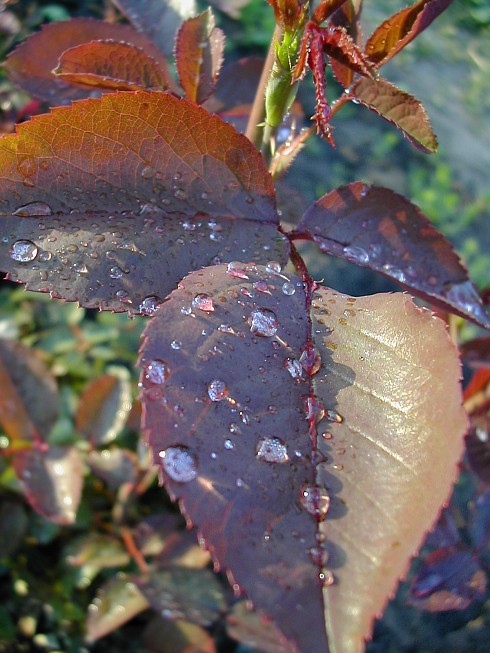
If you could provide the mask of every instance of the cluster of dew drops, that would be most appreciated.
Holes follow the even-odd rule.
[[[162,468],[169,478],[178,483],[190,483],[198,477],[198,458],[188,446],[177,444],[159,452]],[[327,489],[318,485],[309,485],[300,487],[298,500],[303,509],[315,519],[318,524],[325,520],[330,506],[330,496]],[[321,369],[321,356],[313,345],[309,344],[303,348],[299,359],[287,357],[284,364],[291,377],[297,381],[304,375],[314,376]],[[272,464],[286,464],[290,459],[287,444],[278,436],[269,436],[260,438],[255,449],[255,455],[258,460]],[[247,321],[251,334],[264,338],[273,338],[279,329],[279,321],[274,311],[266,308],[254,308],[250,313]],[[325,568],[328,557],[327,551],[324,547],[325,535],[319,529],[316,535],[317,544],[308,550],[308,554],[313,563],[320,569],[319,578],[323,586],[330,586],[335,581],[332,572]],[[157,359],[147,362],[144,372],[145,378],[152,385],[162,387],[170,378],[170,369],[165,361]],[[215,310],[212,297],[205,293],[197,293],[189,306],[181,308],[182,314],[189,315],[194,311],[210,313]],[[211,402],[221,402],[229,399],[229,388],[223,379],[211,379],[207,385],[207,396]],[[331,421],[341,421],[341,417],[331,411],[324,411],[319,401],[311,400],[305,405],[306,419],[311,420],[312,412],[316,421],[325,418]],[[296,287],[282,272],[280,264],[271,261],[266,267],[266,272],[282,278],[282,291],[287,297],[296,293]],[[227,273],[236,278],[248,280],[251,269],[256,270],[255,265],[251,268],[242,263],[232,262],[227,265]],[[267,292],[268,288],[267,282],[262,279],[254,282],[254,288],[262,292]],[[169,345],[174,349],[180,349],[181,343],[174,340]],[[219,330],[226,332],[232,329],[226,325],[219,325]],[[270,541],[270,533],[266,532],[264,542]],[[236,485],[242,487],[243,481]]]

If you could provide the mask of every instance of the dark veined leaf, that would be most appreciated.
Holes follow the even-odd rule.
[[[93,642],[115,630],[144,610],[148,608],[149,604],[133,582],[132,578],[123,573],[119,573],[100,588],[89,608],[86,623],[86,638],[89,643]]]
[[[215,87],[222,64],[225,39],[223,31],[216,27],[214,16],[209,7],[206,11],[193,18],[187,19],[180,28],[177,34],[175,49],[176,65],[181,85],[188,99],[201,104],[210,96]]]
[[[165,79],[170,80],[166,60],[162,54],[150,39],[139,33],[127,25],[113,24],[88,18],[79,18],[68,21],[61,21],[46,25],[38,32],[29,37],[10,54],[5,65],[10,79],[33,96],[43,99],[52,104],[68,104],[73,100],[101,94],[99,90],[78,88],[51,73],[58,65],[60,56],[67,50],[93,41],[109,39],[126,43],[141,49],[156,62],[165,75]]]
[[[165,55],[173,55],[174,39],[175,35],[182,21],[196,14],[197,8],[195,0],[111,0],[115,5],[123,12],[135,28],[147,36]]]
[[[216,653],[216,649],[214,640],[206,630],[195,624],[183,620],[173,621],[156,617],[148,625],[143,634],[143,639],[147,653]]]
[[[0,339],[0,421],[5,432],[13,444],[23,440],[24,443],[46,438],[56,422],[59,412],[59,397],[56,383],[53,376],[42,361],[38,352],[13,341]]]
[[[57,110],[19,126],[19,133],[0,138],[0,230],[4,239],[0,242],[0,267],[12,280],[26,283],[29,289],[47,292],[85,306],[150,315],[189,270],[242,257],[263,262],[274,259],[284,263],[290,254],[288,240],[278,232],[273,183],[262,158],[245,136],[237,133],[231,126],[188,101],[163,93],[142,92],[116,93]]]
[[[439,15],[451,4],[453,0],[421,0],[410,6],[405,8],[392,16],[379,25],[366,43],[365,50],[371,61],[378,66],[384,65],[403,48],[431,24],[434,19]]]
[[[464,267],[454,251],[452,245],[432,225],[416,206],[400,195],[388,189],[368,185],[361,182],[354,182],[325,195],[308,208],[297,228],[297,232],[313,239],[323,251],[377,271],[409,290],[414,294],[446,310],[462,316],[485,328],[490,328],[490,320],[483,307],[481,300]]]
[[[112,373],[103,375],[90,383],[85,389],[80,398],[76,416],[76,428],[92,445],[97,446],[109,443],[115,439],[127,420],[131,407],[131,390],[129,374],[125,368],[113,368]]]
[[[438,146],[437,139],[430,124],[429,119],[421,102],[414,97],[398,88],[385,80],[379,79],[359,78],[349,90],[349,96],[354,103],[359,103],[378,114],[383,118],[400,129],[406,138],[418,149],[427,153],[432,153],[436,151]]]
[[[161,65],[141,48],[128,43],[111,40],[98,40],[83,44],[64,51],[60,56],[58,66],[52,71],[58,78],[66,82],[93,88],[116,90],[131,90],[146,89],[165,90],[169,84],[166,72],[162,69]]]
[[[139,576],[136,581],[138,587],[156,612],[167,618],[174,619],[185,619],[206,626],[214,622],[224,610],[226,605],[223,587],[210,569],[192,569],[180,567],[154,568],[147,576]]]
[[[75,521],[76,513],[80,499],[83,481],[83,468],[81,458],[77,449],[73,447],[53,446],[34,446],[28,449],[24,449],[16,453],[13,459],[13,466],[29,503],[36,511],[47,519],[58,524],[70,524]]]
[[[486,576],[477,559],[469,548],[457,549],[448,547],[438,549],[425,557],[423,566],[418,572],[411,585],[410,592],[410,603],[419,608],[433,612],[442,612],[450,610],[464,610],[475,601],[484,599],[486,592]]]
[[[192,273],[174,291],[147,327],[141,352],[143,421],[155,463],[172,498],[178,500],[188,521],[196,524],[215,561],[225,569],[236,592],[244,591],[259,609],[272,617],[294,651],[305,653],[332,650],[355,653],[370,633],[373,617],[380,613],[398,578],[406,572],[407,558],[416,550],[449,493],[461,452],[466,419],[461,403],[458,359],[442,322],[401,294],[354,299],[320,287],[312,296],[311,327],[302,282],[283,275],[277,263],[264,267],[234,263]],[[191,313],[182,320],[182,308],[191,307]]]

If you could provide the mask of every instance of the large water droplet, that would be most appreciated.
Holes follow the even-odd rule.
[[[283,463],[288,462],[289,458],[286,444],[278,437],[265,437],[259,441],[256,451],[257,457],[265,461],[272,463]]]
[[[228,388],[225,382],[218,379],[213,379],[208,385],[207,389],[208,395],[211,401],[217,402],[221,401],[227,397],[228,393]]]
[[[324,414],[324,417],[329,421],[337,423],[341,423],[343,422],[343,418],[339,413],[334,410],[330,409],[327,409]]]
[[[300,503],[307,512],[313,516],[320,522],[324,520],[330,507],[330,496],[326,488],[316,485],[309,486],[303,486],[300,491]]]
[[[227,273],[233,277],[243,279],[249,279],[245,266],[241,262],[231,261],[227,266]]]
[[[175,350],[180,350],[182,345],[182,343],[181,342],[176,340],[172,340],[170,344],[171,348]]]
[[[319,370],[321,366],[321,356],[319,352],[316,348],[312,343],[308,343],[303,349],[300,356],[299,361],[306,373],[310,376],[314,376]]]
[[[290,282],[285,282],[282,286],[282,291],[285,295],[290,296],[294,294],[296,290],[294,285]]]
[[[33,261],[36,257],[38,253],[38,247],[32,241],[28,240],[18,240],[11,246],[10,251],[10,257],[14,260],[20,262],[28,262]]]
[[[52,210],[50,206],[43,202],[33,202],[26,205],[19,207],[15,212],[14,210],[13,215],[18,216],[24,217],[47,216],[52,215]]]
[[[269,261],[266,266],[266,270],[268,273],[275,274],[280,274],[282,270],[281,264],[275,261]]]
[[[141,314],[149,316],[153,315],[162,303],[162,301],[159,297],[155,296],[149,296],[145,297],[139,306],[139,310]]]
[[[253,334],[264,337],[271,337],[277,332],[278,326],[278,320],[276,314],[271,310],[264,308],[253,309],[250,315],[248,322],[250,326],[250,330]]]
[[[215,309],[213,303],[212,297],[204,293],[196,295],[192,301],[192,308],[199,310],[206,312],[213,312]]]
[[[156,359],[149,362],[146,367],[145,371],[146,377],[151,383],[158,384],[164,384],[167,380],[169,376],[169,368],[166,362],[160,359]]]
[[[109,272],[109,276],[114,279],[118,279],[122,277],[124,273],[122,269],[117,266],[114,266],[110,268]]]
[[[159,455],[162,461],[162,466],[164,470],[170,478],[177,482],[186,483],[194,480],[197,476],[197,459],[187,447],[179,445],[170,447],[165,450],[160,452]]]
[[[363,248],[355,246],[348,246],[343,248],[343,252],[347,260],[358,263],[365,264],[369,263],[369,254]]]
[[[297,379],[301,378],[303,374],[303,368],[301,364],[297,359],[293,358],[287,358],[284,364],[287,370],[293,379]]]

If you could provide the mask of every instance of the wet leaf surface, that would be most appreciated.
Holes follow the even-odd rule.
[[[149,607],[147,602],[130,577],[121,573],[102,585],[89,608],[86,623],[86,634],[87,642],[90,643],[117,629],[138,614]]]
[[[379,66],[384,65],[403,48],[431,24],[433,20],[451,4],[453,0],[421,0],[414,4],[401,10],[379,25],[367,41],[365,50],[370,59]]]
[[[179,29],[176,40],[175,51],[176,65],[180,83],[188,99],[201,104],[210,96],[215,87],[222,64],[225,40],[223,31],[216,27],[212,10],[208,9],[194,18],[187,19]]]
[[[348,0],[336,10],[330,18],[329,23],[338,27],[343,27],[352,38],[356,45],[362,48],[362,32],[360,22],[360,17],[362,5],[362,0]],[[341,83],[344,88],[348,88],[353,80],[354,72],[350,67],[344,65],[334,58],[330,58],[330,64],[337,80]]]
[[[173,53],[175,35],[182,21],[196,14],[197,8],[195,0],[111,0],[123,12],[135,28],[144,34],[164,53],[170,57]]]
[[[433,523],[455,477],[466,425],[458,383],[459,364],[442,322],[416,307],[403,295],[354,299],[321,287],[313,296],[311,339],[303,283],[283,275],[276,263],[263,267],[234,263],[190,274],[159,311],[146,330],[141,352],[143,419],[155,463],[172,498],[178,499],[186,518],[196,524],[215,561],[226,570],[235,592],[244,591],[259,609],[270,615],[292,646],[302,653],[324,650],[354,652],[370,632],[372,619],[380,612],[425,532]],[[183,320],[181,308],[190,306],[192,310]],[[424,495],[426,486],[432,487],[430,500]]]
[[[412,605],[431,612],[442,612],[450,610],[464,610],[475,601],[484,599],[486,592],[486,576],[477,559],[469,549],[440,548],[425,558],[424,563],[411,585],[410,592],[410,601]]]
[[[490,319],[484,309],[477,291],[452,246],[431,224],[418,208],[403,197],[388,189],[368,185],[361,182],[354,182],[329,193],[309,207],[297,228],[297,232],[306,234],[319,244],[322,251],[372,269],[391,279],[414,294],[445,310],[458,314],[485,328],[490,328]]]
[[[131,390],[129,374],[125,368],[117,368],[117,373],[103,375],[90,383],[85,389],[80,398],[76,416],[76,428],[94,446],[104,445],[114,440],[124,425],[131,409]]]
[[[80,500],[83,481],[83,470],[82,463],[78,450],[74,447],[52,446],[42,448],[34,447],[20,451],[13,457],[13,466],[28,501],[37,512],[47,519],[58,524],[70,524],[75,521],[77,508]]]
[[[3,237],[0,247],[0,268],[9,273],[9,279],[25,283],[30,289],[42,291],[92,307],[150,315],[189,270],[239,257],[265,262],[273,257],[284,263],[289,253],[288,241],[275,229],[278,221],[271,178],[263,160],[248,140],[227,124],[189,102],[165,93],[136,92],[107,95],[100,100],[86,100],[71,108],[58,109],[21,126],[18,134],[1,139],[0,192],[0,227]],[[81,144],[75,158],[72,134]],[[80,130],[80,125],[92,124],[91,131]]]
[[[73,100],[100,95],[101,91],[94,89],[90,90],[78,88],[54,75],[52,71],[58,66],[59,58],[68,49],[94,41],[108,39],[129,44],[141,49],[158,64],[164,73],[166,79],[169,79],[166,59],[150,39],[139,33],[127,25],[113,24],[88,18],[77,18],[69,21],[61,21],[46,25],[38,32],[29,37],[12,52],[7,59],[6,66],[10,79],[23,89],[35,97],[45,100],[53,105],[68,104]]]
[[[0,422],[12,442],[20,440],[32,441],[37,437],[46,438],[56,422],[59,412],[59,397],[56,383],[54,378],[41,359],[37,352],[13,341],[0,339],[0,384],[1,388],[0,397]]]
[[[438,146],[437,139],[432,129],[426,112],[420,101],[383,79],[361,78],[354,83],[349,92],[355,102],[359,103],[378,114],[383,118],[400,129],[406,138],[418,149],[427,153],[432,153],[436,151]]]
[[[68,83],[108,90],[129,90],[148,89],[163,90],[169,87],[167,73],[156,60],[149,55],[141,48],[128,43],[111,40],[100,40],[87,43],[65,50],[60,56],[58,65],[53,71],[59,79]]]
[[[167,568],[153,569],[148,576],[139,576],[136,581],[138,587],[156,612],[169,619],[185,619],[201,625],[207,626],[214,622],[224,610],[226,606],[225,598],[222,585],[210,569],[191,569],[179,567],[169,567]]]

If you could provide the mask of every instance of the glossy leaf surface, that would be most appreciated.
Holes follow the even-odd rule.
[[[223,31],[216,27],[214,17],[210,8],[194,18],[190,18],[183,23],[177,34],[175,50],[176,64],[180,83],[188,99],[200,104],[210,96],[215,87],[223,60],[223,55],[225,40]]]
[[[235,264],[194,272],[180,284],[147,327],[142,349],[144,424],[153,455],[171,497],[179,500],[186,517],[197,525],[212,555],[226,570],[235,591],[244,591],[261,611],[270,614],[292,647],[303,653],[360,651],[363,638],[370,635],[371,621],[380,611],[448,494],[456,474],[466,423],[458,384],[459,364],[442,323],[428,312],[418,309],[402,294],[353,299],[321,287],[313,294],[311,334],[302,282],[285,277],[273,263],[267,268]],[[182,320],[181,308],[189,306],[195,309]],[[165,373],[156,377],[154,367],[159,366]],[[206,289],[206,304],[201,299],[203,284]],[[423,489],[428,485],[432,490],[429,498]]]
[[[373,80],[368,78],[360,78],[349,90],[349,95],[354,101],[363,105],[400,129],[406,138],[418,149],[427,153],[436,152],[438,145],[437,140],[421,102],[409,94],[404,92],[392,84],[382,79]]]
[[[405,8],[392,16],[378,26],[367,42],[365,50],[371,61],[379,66],[383,65],[387,62],[424,30],[451,4],[453,0],[421,0],[410,6]]]
[[[67,104],[73,100],[87,97],[91,95],[99,95],[101,91],[78,88],[51,73],[58,65],[60,56],[68,49],[102,39],[110,39],[140,48],[160,66],[168,80],[167,65],[165,58],[149,38],[137,32],[127,25],[113,24],[88,18],[77,18],[67,22],[63,21],[48,24],[20,44],[7,59],[6,66],[9,76],[14,82],[33,96],[43,99],[52,104]]]
[[[135,28],[144,34],[164,53],[169,56],[173,54],[175,36],[180,25],[185,19],[189,18],[197,13],[196,0],[111,0],[123,12]]]
[[[317,242],[323,251],[377,271],[408,289],[413,293],[448,311],[458,314],[486,328],[490,328],[490,319],[484,310],[481,300],[466,271],[449,242],[431,224],[418,208],[402,196],[387,189],[355,182],[330,192],[308,208],[296,230],[307,235]]]
[[[147,89],[164,90],[168,85],[167,75],[158,62],[150,56],[141,48],[128,43],[111,40],[97,40],[68,49],[61,54],[58,65],[53,72],[60,79],[66,82],[99,89],[118,90],[130,90]]]
[[[70,524],[75,521],[77,508],[80,500],[83,480],[83,473],[82,462],[78,451],[75,447],[51,446],[42,448],[37,447],[21,450],[14,456],[13,465],[26,497],[31,505],[36,511],[47,519],[59,524]]]
[[[0,268],[32,290],[39,290],[92,307],[149,314],[188,271],[218,261],[230,261],[238,257],[265,262],[272,258],[285,263],[290,250],[286,239],[275,230],[278,221],[272,180],[261,157],[248,140],[223,121],[191,103],[168,94],[143,92],[110,94],[50,113],[19,126],[19,134],[0,139],[0,228],[5,239],[0,243]]]

